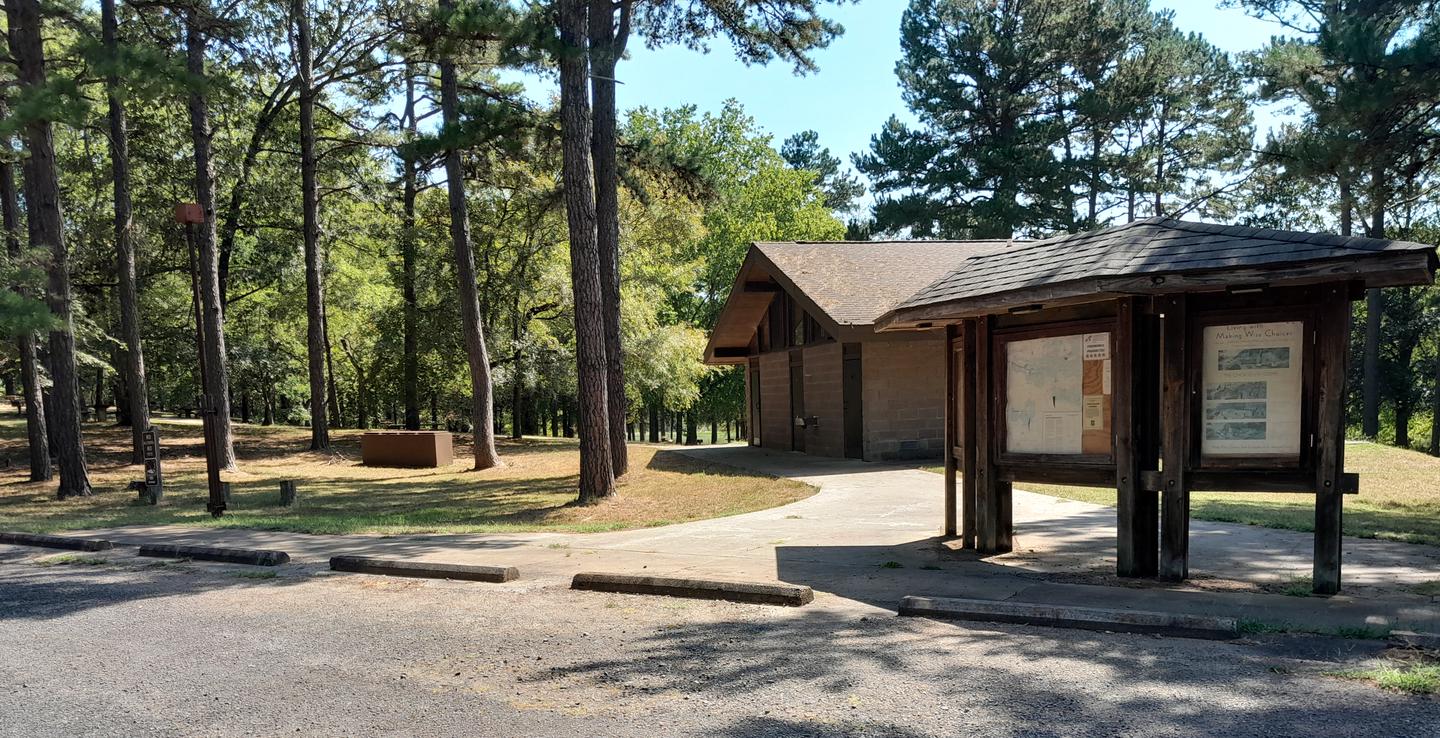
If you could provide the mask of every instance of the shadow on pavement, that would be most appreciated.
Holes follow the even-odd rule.
[[[946,734],[1008,734],[1017,725],[1055,724],[1054,735],[1072,734],[1062,726],[1090,726],[1093,734],[1200,735],[1332,735],[1338,725],[1361,726],[1370,735],[1409,735],[1440,712],[1440,703],[1422,699],[1402,704],[1381,700],[1364,707],[1323,692],[1332,687],[1316,682],[1316,701],[1299,704],[1277,682],[1295,677],[1274,671],[1238,644],[995,625],[964,625],[808,610],[754,621],[679,622],[639,638],[606,657],[577,661],[537,678],[541,681],[578,678],[625,693],[715,699],[820,691],[831,696],[822,704],[794,704],[795,712],[829,713],[824,722],[784,717],[746,717],[714,733],[728,736],[918,735],[906,728],[867,721],[867,714],[881,707],[940,721],[931,730]],[[854,698],[854,721],[835,720],[835,709]],[[1097,693],[1093,688],[1100,683],[1124,686]]]

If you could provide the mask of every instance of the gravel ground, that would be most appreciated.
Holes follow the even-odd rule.
[[[561,581],[520,581],[500,586],[334,574],[292,564],[266,580],[239,576],[253,568],[146,561],[111,553],[107,564],[40,566],[41,554],[0,549],[0,736],[261,736],[288,735],[547,736],[1069,736],[1073,735],[1434,736],[1440,733],[1440,699],[1399,695],[1324,674],[1375,656],[1378,646],[1367,642],[1291,637],[1227,643],[1009,626],[960,625],[912,619],[825,595],[801,610],[569,591]]]

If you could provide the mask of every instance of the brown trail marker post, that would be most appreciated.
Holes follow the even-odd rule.
[[[175,220],[183,226],[186,238],[192,293],[192,305],[196,331],[196,342],[200,371],[201,400],[199,410],[202,419],[203,439],[206,461],[208,496],[207,511],[214,517],[221,517],[226,509],[227,497],[225,488],[220,478],[219,452],[215,424],[217,419],[216,400],[210,396],[208,380],[210,369],[206,358],[204,334],[204,323],[200,305],[199,275],[196,260],[196,226],[205,223],[205,212],[198,203],[180,203],[175,206]]]
[[[145,484],[146,501],[151,505],[157,505],[163,495],[163,478],[159,455],[159,444],[158,433],[153,426],[148,426],[142,434],[142,455],[145,472]]]

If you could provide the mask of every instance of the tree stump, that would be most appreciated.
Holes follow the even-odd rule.
[[[279,483],[280,499],[280,505],[288,507],[294,505],[297,497],[297,483],[293,480],[281,480]]]

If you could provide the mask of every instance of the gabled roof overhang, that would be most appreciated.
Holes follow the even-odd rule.
[[[704,354],[705,363],[714,365],[741,364],[747,361],[750,345],[760,322],[765,318],[766,311],[776,297],[787,293],[794,299],[831,335],[838,335],[842,327],[806,294],[755,245],[751,243],[726,301],[711,332]]]

